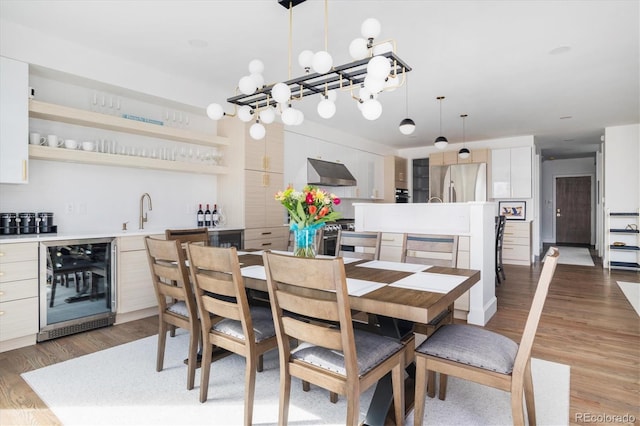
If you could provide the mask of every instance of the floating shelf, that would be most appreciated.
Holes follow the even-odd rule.
[[[631,245],[619,246],[613,244],[609,247],[613,250],[619,250],[636,251],[640,250],[640,247]]]
[[[211,175],[226,174],[228,171],[228,167],[208,164],[165,160],[143,157],[120,155],[78,150],[71,150],[63,148],[58,148],[34,145],[29,145],[29,157],[32,159],[58,161],[110,166],[117,166],[134,168],[149,169]]]
[[[638,234],[640,231],[636,229],[625,229],[619,228],[621,229],[617,229],[613,228],[615,229],[610,229],[610,232],[613,233],[623,233],[634,234]]]
[[[123,132],[133,134],[207,146],[224,146],[229,145],[229,140],[225,137],[178,128],[158,125],[95,112],[78,109],[34,100],[29,100],[29,117],[68,123],[83,126]]]
[[[640,268],[640,264],[636,262],[629,262],[611,261],[610,263],[610,267],[614,267],[631,268]]]

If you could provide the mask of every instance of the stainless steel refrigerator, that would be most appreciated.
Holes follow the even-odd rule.
[[[468,163],[443,166],[431,166],[429,170],[430,194],[430,201],[452,202],[486,201],[487,185],[487,178],[486,163]]]

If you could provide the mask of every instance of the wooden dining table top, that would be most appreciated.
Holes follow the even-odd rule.
[[[433,320],[480,280],[481,272],[477,270],[424,265],[424,273],[452,275],[464,278],[461,282],[445,292],[435,292],[387,285],[415,274],[414,272],[358,266],[370,261],[366,260],[349,261],[344,265],[347,278],[387,284],[365,294],[356,296],[350,294],[349,301],[352,309],[378,315],[386,316],[418,323],[426,324]],[[263,265],[263,257],[257,253],[252,254],[240,251],[239,258],[242,268],[248,266]],[[243,276],[246,288],[262,291],[267,291],[266,280],[254,277]],[[418,277],[427,277],[419,273]]]

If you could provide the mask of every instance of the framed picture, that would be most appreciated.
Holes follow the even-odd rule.
[[[526,220],[526,201],[499,201],[499,215],[504,215],[507,220]]]

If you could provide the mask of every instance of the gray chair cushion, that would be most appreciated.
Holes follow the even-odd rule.
[[[381,362],[388,358],[393,354],[402,349],[403,345],[391,338],[359,330],[354,330],[355,341],[358,364],[359,375],[362,376]],[[342,352],[330,350],[325,348],[313,345],[307,343],[303,343],[292,352],[292,358],[297,359],[346,376],[346,370],[344,364],[344,356]]]
[[[503,374],[511,374],[518,349],[518,344],[504,336],[479,327],[457,324],[449,324],[442,327],[416,348],[416,352],[450,360]]]
[[[184,301],[180,301],[173,304],[167,308],[167,311],[171,312],[175,314],[180,315],[187,318],[189,317],[189,313],[185,302]]]
[[[260,342],[271,337],[275,336],[275,327],[270,308],[252,306],[250,309],[256,342]],[[229,319],[225,319],[213,325],[213,330],[232,336],[241,340],[245,340],[241,322]]]

